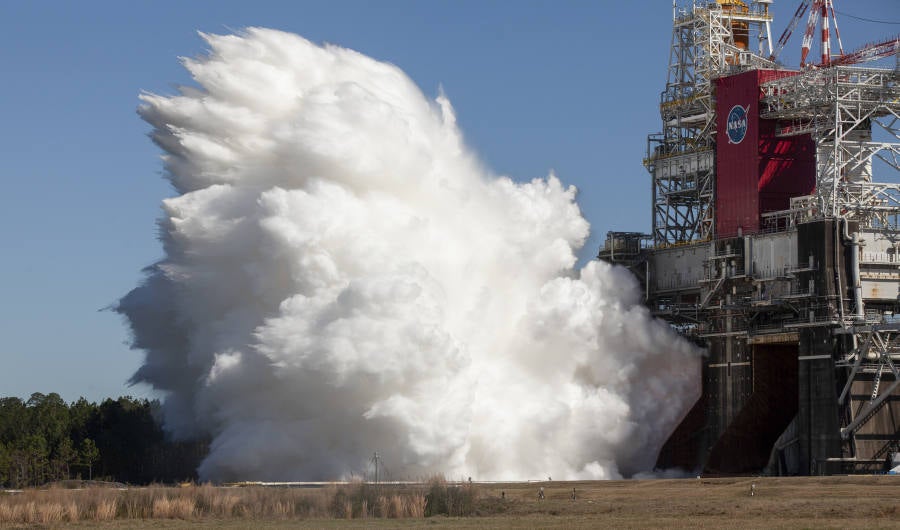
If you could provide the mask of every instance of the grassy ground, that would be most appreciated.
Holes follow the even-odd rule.
[[[308,528],[432,528],[656,528],[660,527],[695,528],[900,528],[900,477],[855,477],[787,478],[739,478],[584,482],[557,482],[505,484],[476,484],[475,516],[456,518],[440,516],[425,518],[340,520],[336,519],[250,518],[138,519],[55,524],[51,527],[122,529],[126,528],[257,529]],[[545,500],[538,500],[538,487],[544,487]],[[749,496],[751,482],[756,484],[755,496]],[[574,487],[577,499],[570,499]]]

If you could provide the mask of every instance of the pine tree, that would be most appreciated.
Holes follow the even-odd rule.
[[[100,459],[100,453],[93,440],[89,438],[85,438],[82,442],[80,449],[80,459],[83,464],[88,466],[89,470],[89,480],[92,480],[92,471],[93,465]]]

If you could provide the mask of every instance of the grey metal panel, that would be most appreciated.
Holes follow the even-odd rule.
[[[704,264],[708,255],[709,247],[705,245],[689,245],[656,251],[650,257],[651,283],[651,289],[655,291],[673,289],[690,288],[698,286],[699,282],[703,277],[704,269]]]
[[[900,292],[900,249],[896,240],[896,234],[889,234],[883,231],[863,230],[860,234],[860,243],[859,256],[862,296],[864,300],[883,301],[896,301]]]
[[[892,301],[897,300],[900,289],[900,283],[892,280],[861,280],[863,298],[867,300],[888,300]]]
[[[714,152],[710,150],[664,159],[657,162],[656,167],[656,176],[659,178],[667,178],[682,177],[686,174],[691,174],[706,171],[711,171],[714,167]]]
[[[755,277],[770,278],[785,274],[789,270],[798,266],[797,261],[797,233],[792,231],[783,233],[769,234],[755,236],[750,240],[751,248],[751,272]],[[808,262],[808,257],[803,259]],[[803,266],[809,265],[804,262]]]
[[[860,241],[862,246],[861,253],[861,262],[866,263],[893,263],[900,266],[900,256],[898,252],[898,244],[896,241],[896,234],[891,234],[890,236],[882,231],[866,231],[864,230],[860,232]]]

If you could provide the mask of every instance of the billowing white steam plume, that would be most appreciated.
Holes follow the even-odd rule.
[[[166,392],[165,425],[175,436],[212,435],[212,449],[199,470],[202,479],[333,479],[364,471],[374,451],[394,478],[418,478],[437,472],[480,479],[613,478],[651,468],[660,446],[698,394],[698,360],[695,350],[649,316],[629,273],[596,261],[576,272],[574,251],[582,245],[590,229],[574,200],[576,192],[552,175],[523,184],[489,174],[465,147],[449,101],[443,95],[430,102],[399,69],[338,46],[317,46],[295,35],[253,27],[238,35],[203,35],[211,49],[207,56],[183,61],[200,88],[183,87],[178,96],[141,95],[140,115],[154,127],[152,137],[164,151],[167,174],[179,196],[164,201],[161,234],[166,256],[118,306],[133,328],[135,347],[146,350],[146,362],[132,378]]]

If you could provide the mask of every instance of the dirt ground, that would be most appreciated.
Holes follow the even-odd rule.
[[[433,517],[423,519],[287,520],[206,519],[189,521],[169,520],[122,520],[105,523],[87,523],[69,524],[64,527],[233,529],[332,528],[497,528],[725,528],[900,528],[900,476],[851,476],[847,477],[780,478],[714,478],[628,481],[553,482],[490,484],[478,484],[479,497],[476,516],[459,518]],[[538,497],[538,491],[543,486],[545,497],[542,501]],[[750,496],[751,484],[755,484],[754,496]],[[574,487],[575,499],[570,498]]]

